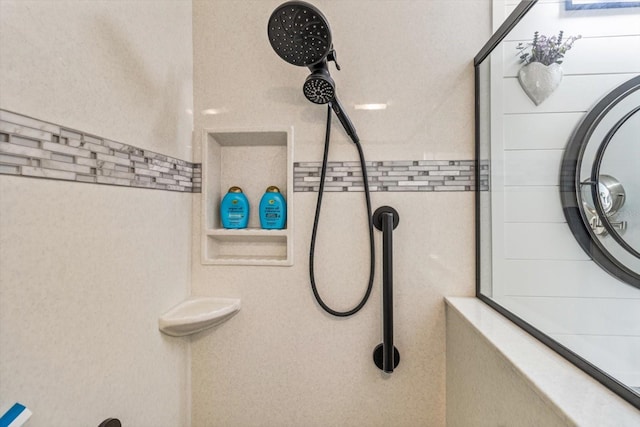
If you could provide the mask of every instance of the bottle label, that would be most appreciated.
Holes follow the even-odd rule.
[[[228,215],[227,215],[230,220],[240,220],[245,217],[245,213],[241,206],[230,206],[228,210]],[[236,199],[231,203],[237,203]]]
[[[268,206],[265,209],[264,218],[269,219],[276,220],[280,218],[281,212],[280,214],[280,210],[278,207]]]
[[[286,210],[286,205],[280,194],[274,194],[272,195],[267,192],[262,198],[260,206],[260,218],[261,226],[266,229],[281,229],[285,226]]]

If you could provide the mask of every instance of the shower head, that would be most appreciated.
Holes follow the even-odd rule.
[[[328,21],[320,11],[312,5],[303,1],[287,1],[276,8],[269,19],[267,31],[270,43],[275,52],[283,59],[293,65],[309,67],[311,73],[304,82],[303,93],[308,100],[316,104],[329,104],[339,119],[346,132],[357,145],[359,140],[354,127],[336,96],[335,84],[329,72],[328,61],[333,61],[339,71],[340,70],[332,44],[332,39]]]
[[[324,60],[332,49],[332,41],[330,29],[327,21],[323,14],[311,4],[301,1],[287,1],[274,10],[268,22],[268,36],[272,47],[281,58],[290,63],[297,66],[309,66],[319,63]]]
[[[335,84],[328,71],[324,68],[320,68],[307,77],[303,86],[303,93],[308,100],[316,104],[325,104],[335,100]]]

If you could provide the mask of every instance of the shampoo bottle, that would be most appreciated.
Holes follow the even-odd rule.
[[[229,229],[242,229],[247,227],[249,216],[249,204],[247,198],[243,193],[240,187],[232,186],[224,197],[221,204],[220,211],[221,222],[223,227]]]
[[[269,186],[261,200],[259,209],[260,211],[260,221],[262,229],[282,229],[285,227],[286,219],[286,203],[284,198],[280,193],[278,187],[274,186]]]

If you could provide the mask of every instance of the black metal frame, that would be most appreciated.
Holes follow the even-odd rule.
[[[480,223],[481,219],[480,204],[480,106],[479,81],[479,66],[537,2],[537,0],[523,0],[478,53],[474,59],[475,81],[475,138],[476,142],[475,151],[475,206],[476,228],[476,297],[504,316],[531,335],[608,388],[635,407],[640,409],[640,396],[630,388],[544,333],[535,327],[481,293],[481,247],[480,243],[481,231]]]
[[[373,215],[373,223],[375,227],[383,233],[383,287],[382,291],[383,297],[383,342],[374,348],[373,359],[376,366],[387,374],[391,374],[398,365],[400,360],[400,353],[394,345],[393,324],[393,230],[398,226],[399,220],[399,214],[395,209],[389,206],[383,206],[376,209]]]
[[[640,2],[603,2],[582,4],[578,4],[574,3],[574,0],[565,0],[565,9],[570,10],[587,10],[598,9],[615,8],[636,7],[640,7]]]
[[[640,253],[632,247],[623,239],[610,222],[608,217],[604,211],[601,200],[598,194],[598,183],[601,165],[607,148],[616,133],[623,124],[640,110],[640,106],[637,106],[617,122],[610,130],[599,148],[593,163],[591,178],[591,182],[595,182],[592,188],[592,195],[594,202],[594,206],[598,217],[602,219],[603,225],[611,237],[621,246],[635,257],[640,259]],[[638,81],[635,86],[636,90],[640,89],[640,76],[632,80]],[[640,275],[638,275],[639,281],[633,286],[640,287]]]

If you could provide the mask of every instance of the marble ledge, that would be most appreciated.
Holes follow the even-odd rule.
[[[448,310],[452,310],[476,330],[501,354],[512,364],[515,371],[519,373],[542,398],[559,412],[579,426],[640,426],[640,411],[533,337],[479,299],[470,297],[446,297],[445,302]]]

